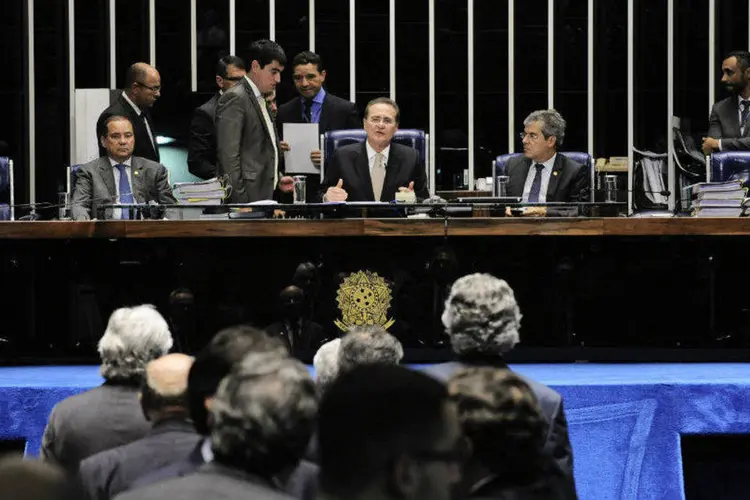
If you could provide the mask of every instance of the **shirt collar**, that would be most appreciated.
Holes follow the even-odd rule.
[[[262,97],[262,96],[259,90],[252,80],[246,75],[244,77],[251,87],[256,98],[256,99]]]
[[[127,165],[125,166],[131,167],[132,163],[132,156],[125,160],[126,161],[120,163],[110,157],[108,157],[110,163],[113,168],[120,164]]]
[[[142,110],[128,97],[127,93],[123,91],[122,94],[125,100],[126,100],[139,116],[142,114]]]
[[[556,159],[557,153],[555,153],[552,157],[545,162],[541,163],[541,165],[543,165],[545,170],[551,170],[553,167]],[[533,165],[536,165],[540,163],[534,162],[533,161]]]
[[[326,96],[326,92],[322,86],[319,91],[314,97],[312,101],[316,103],[322,104]]]
[[[368,160],[372,160],[377,153],[370,145],[366,138],[365,141]],[[384,164],[387,164],[390,150],[390,144],[381,152],[384,157]]]

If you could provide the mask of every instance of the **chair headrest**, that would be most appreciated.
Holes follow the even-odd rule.
[[[741,180],[746,183],[750,178],[750,151],[732,151],[728,152],[718,152],[711,155],[710,163],[711,171],[711,180],[719,182],[734,180]]]

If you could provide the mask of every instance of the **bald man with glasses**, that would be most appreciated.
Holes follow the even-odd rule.
[[[126,87],[113,103],[101,113],[97,122],[97,140],[106,133],[105,123],[111,116],[125,116],[132,122],[135,136],[135,147],[133,154],[159,163],[159,152],[156,140],[157,135],[150,114],[151,109],[156,101],[161,95],[161,81],[159,72],[153,67],[143,62],[138,62],[129,67],[126,76]],[[106,150],[100,145],[100,158],[107,155]]]

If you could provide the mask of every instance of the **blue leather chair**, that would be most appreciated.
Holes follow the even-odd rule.
[[[420,164],[424,165],[430,194],[434,194],[434,189],[432,183],[434,176],[430,168],[429,159],[429,135],[422,130],[412,129],[399,129],[395,134],[392,142],[404,145],[417,150],[419,157]],[[321,181],[323,178],[329,161],[335,151],[340,147],[356,143],[363,142],[366,138],[366,133],[364,129],[347,129],[327,132],[321,135],[322,148],[321,149],[323,157],[321,172]]]
[[[67,168],[67,191],[70,196],[71,201],[75,188],[77,171],[83,166],[80,164],[75,164],[77,165],[72,165]]]
[[[14,196],[14,182],[13,161],[7,157],[0,157],[0,194],[3,198],[8,200],[8,202],[0,203],[0,220],[14,220],[14,207],[15,203]],[[6,198],[4,193],[8,193]]]
[[[710,157],[710,170],[709,168],[710,177],[709,181],[714,182],[721,182],[735,180],[741,180],[747,184],[750,177],[750,151],[731,151],[729,152],[721,152],[713,153]]]
[[[594,177],[595,173],[593,160],[590,154],[583,152],[559,152],[562,154],[580,164],[589,166],[590,178],[590,199],[594,200],[594,189],[595,181]],[[511,153],[497,156],[492,165],[493,179],[493,195],[495,195],[496,185],[497,185],[496,180],[497,176],[504,175],[507,164],[510,159],[516,157],[521,156],[521,153]]]

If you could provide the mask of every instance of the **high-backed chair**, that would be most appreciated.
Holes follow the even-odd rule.
[[[76,180],[76,176],[77,172],[82,166],[81,164],[72,165],[67,168],[67,191],[72,201],[72,196],[75,189]]]
[[[15,213],[14,182],[13,161],[7,157],[0,157],[0,196],[9,201],[6,203],[4,202],[0,203],[0,220],[15,220]],[[7,191],[7,197],[5,194]]]
[[[429,135],[422,130],[412,129],[398,129],[394,136],[392,142],[404,145],[417,150],[420,164],[424,166],[427,178],[427,182],[431,196],[434,195],[434,174],[430,168],[429,157]],[[328,163],[334,152],[340,147],[356,143],[363,142],[366,138],[366,133],[364,129],[347,129],[327,132],[321,135],[322,166],[321,171],[321,181],[323,180]]]
[[[721,182],[735,180],[741,180],[747,184],[750,177],[750,151],[730,151],[728,152],[721,152],[713,153],[710,157],[710,167],[709,169],[710,177],[709,181],[716,182]]]
[[[574,161],[583,165],[588,166],[590,179],[590,200],[594,200],[594,193],[595,177],[594,163],[590,154],[583,152],[559,152]],[[508,161],[515,157],[521,156],[521,153],[512,153],[508,154],[500,155],[492,162],[493,182],[493,195],[496,195],[496,187],[497,185],[496,178],[501,175],[505,175],[505,171]]]

